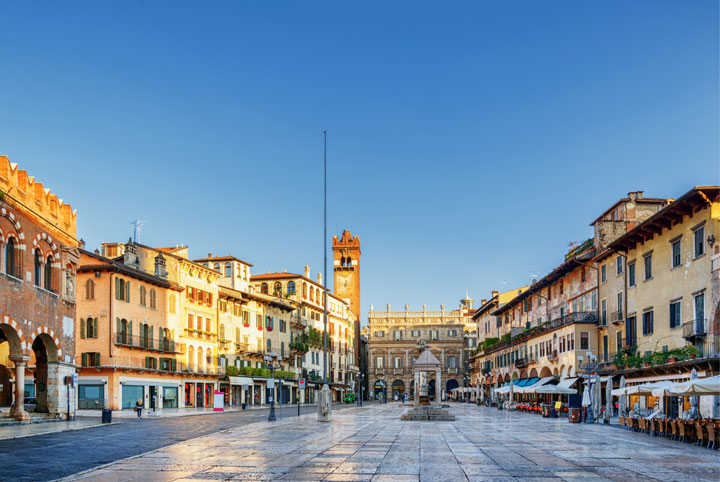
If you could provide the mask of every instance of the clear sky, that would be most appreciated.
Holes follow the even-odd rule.
[[[285,270],[301,272],[307,262],[315,274],[322,266],[322,130],[328,129],[329,183],[328,236],[349,229],[362,239],[362,320],[366,319],[368,305],[437,309],[441,303],[454,308],[467,289],[474,299],[524,284],[558,266],[570,242],[589,238],[591,220],[630,190],[644,190],[646,196],[677,197],[694,185],[720,183],[718,96],[718,2],[714,0],[673,1],[353,2],[187,2],[155,0],[111,2],[2,2],[0,10],[0,150],[78,210],[78,233],[92,250],[104,241],[124,241],[132,234],[131,219],[146,220],[140,241],[155,246],[189,244],[192,257],[230,253],[255,264],[254,273]]]

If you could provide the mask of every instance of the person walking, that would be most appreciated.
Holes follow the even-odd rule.
[[[138,418],[141,418],[142,411],[143,407],[143,403],[142,399],[138,399],[135,406],[135,410],[137,413]]]

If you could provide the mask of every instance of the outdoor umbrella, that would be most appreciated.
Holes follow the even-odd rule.
[[[625,401],[626,403],[626,398],[624,392],[623,394],[619,396],[619,413],[623,415],[625,414],[626,406]],[[622,390],[625,388],[626,382],[624,375],[622,375],[620,381],[620,389]],[[613,392],[615,391],[614,389]]]
[[[691,408],[691,414],[693,413],[697,413],[699,419],[699,413],[698,406],[699,398],[694,396],[690,398]],[[690,379],[691,382],[698,379],[696,368],[693,368],[691,372]]]
[[[713,395],[720,396],[720,375],[711,377],[692,379],[688,381],[680,383],[673,383],[663,389],[654,390],[652,395],[659,396],[663,395],[680,396],[690,396]]]
[[[606,383],[606,402],[605,415],[605,419],[609,422],[613,412],[612,392],[613,388],[613,384],[612,377],[608,376]]]
[[[596,420],[598,420],[600,416],[601,410],[601,399],[602,395],[601,390],[600,378],[596,377],[592,394],[593,396],[593,415]]]
[[[512,404],[514,403],[514,390],[513,388],[514,384],[512,381],[509,386],[509,392],[508,390],[509,396],[509,403]]]
[[[591,405],[590,392],[590,387],[589,382],[586,382],[584,392],[583,390],[582,406],[584,407],[588,407]]]

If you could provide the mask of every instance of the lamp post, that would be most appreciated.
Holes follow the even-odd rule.
[[[356,379],[358,383],[358,407],[362,407],[363,390],[363,386],[364,374],[360,373],[359,373],[356,378]]]
[[[271,351],[264,356],[265,363],[267,367],[271,370],[271,378],[273,381],[273,388],[270,397],[270,411],[268,421],[276,421],[274,402],[275,383],[274,376],[274,369],[281,369],[280,365],[275,365],[274,361],[277,357],[275,353]]]
[[[591,351],[586,352],[587,362],[583,364],[584,359],[582,355],[578,355],[579,367],[584,371],[582,376],[589,391],[590,399],[590,404],[587,408],[587,416],[585,420],[586,423],[595,423],[595,418],[597,414],[594,414],[593,407],[593,403],[595,399],[594,388],[595,390],[595,382],[597,378],[598,359]]]

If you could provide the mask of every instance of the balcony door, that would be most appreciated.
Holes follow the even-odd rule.
[[[705,293],[698,294],[694,298],[695,322],[695,329],[696,333],[704,333],[705,307]]]

